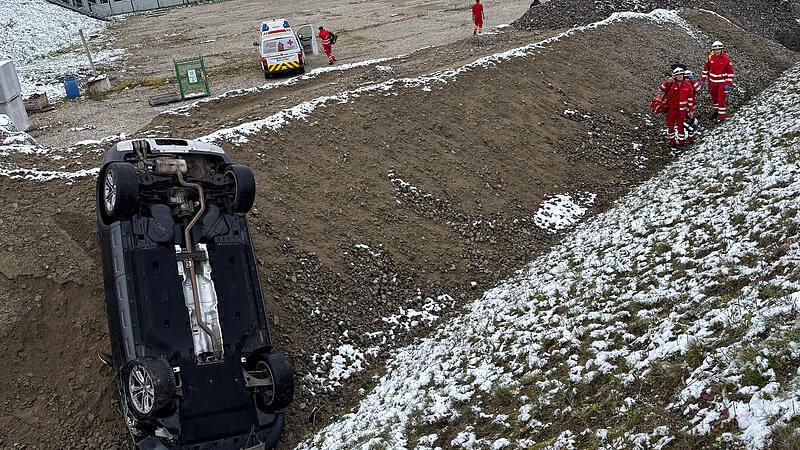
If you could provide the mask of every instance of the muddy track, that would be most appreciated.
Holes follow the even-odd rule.
[[[256,208],[249,217],[276,345],[293,361],[298,386],[281,445],[289,449],[313,430],[306,417],[318,406],[317,427],[353,404],[361,388],[367,388],[390,350],[426,333],[471,298],[512,273],[562,236],[558,232],[537,226],[532,220],[542,201],[555,194],[596,195],[587,213],[598,213],[634,185],[650,177],[672,159],[658,134],[662,123],[645,112],[667,60],[703,61],[707,46],[673,24],[631,20],[580,33],[494,67],[477,68],[427,90],[397,86],[391,92],[374,92],[312,111],[306,121],[292,121],[280,129],[252,134],[240,145],[220,141],[236,161],[250,165],[258,178]],[[127,436],[118,411],[110,372],[95,361],[95,350],[107,348],[107,331],[101,305],[102,287],[95,231],[93,179],[83,178],[67,186],[63,182],[37,183],[0,178],[0,208],[9,213],[2,218],[0,295],[6,300],[0,308],[0,403],[6,412],[0,419],[0,448],[22,442],[35,448],[67,447],[113,448],[127,445]],[[250,116],[258,119],[301,100],[287,88],[205,105],[186,115],[156,119],[145,130],[160,124],[176,135],[194,137]],[[798,56],[756,36],[730,30],[729,50],[746,69],[736,75],[743,89],[736,100],[739,105],[797,60]],[[392,63],[403,76],[423,73],[423,67],[451,67],[473,58],[459,46],[430,49],[407,62]],[[378,350],[364,358],[364,370],[335,380],[320,357],[344,345]],[[688,10],[684,16],[702,31],[730,26]],[[476,43],[475,55],[512,47],[500,37],[496,43]],[[432,307],[436,320],[414,322],[404,312]],[[345,74],[340,86],[349,90],[371,69]],[[303,96],[326,90],[332,80],[321,78],[303,89]],[[97,164],[98,154],[87,152],[82,160],[86,168]],[[513,33],[512,41],[536,37]]]

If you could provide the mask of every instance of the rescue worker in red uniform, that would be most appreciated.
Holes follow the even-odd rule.
[[[332,54],[331,35],[329,31],[324,29],[322,25],[319,28],[319,37],[322,42],[323,49],[329,60],[329,65],[333,65],[336,59]]]
[[[666,93],[666,100],[667,106],[666,121],[668,129],[669,146],[674,149],[678,145],[684,145],[687,137],[683,126],[688,110],[689,99],[693,96],[693,90],[691,84],[684,79],[684,69],[681,67],[677,67],[672,71],[673,75],[658,87],[661,91]]]
[[[711,121],[715,120],[724,121],[726,116],[726,97],[729,91],[732,87],[734,73],[731,60],[725,51],[722,42],[716,40],[712,45],[712,52],[705,63],[700,82],[704,84],[707,78],[712,102],[712,110]]]
[[[472,5],[472,13],[474,25],[473,35],[480,34],[482,33],[483,20],[484,20],[483,6],[480,2],[480,0],[476,0],[476,3]]]
[[[689,98],[687,116],[684,122],[684,127],[687,133],[688,138],[688,142],[692,143],[695,142],[699,128],[699,122],[696,116],[696,104],[697,96],[702,86],[699,80],[694,77],[693,73],[689,70],[684,70],[684,78],[692,87],[691,97]]]

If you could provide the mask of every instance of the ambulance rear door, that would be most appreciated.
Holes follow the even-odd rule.
[[[312,54],[316,55],[318,52],[317,48],[316,43],[313,24],[309,24],[298,27],[296,33],[297,37],[300,42],[303,49],[306,54]]]

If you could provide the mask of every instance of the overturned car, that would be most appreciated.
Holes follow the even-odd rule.
[[[141,449],[242,449],[272,447],[280,436],[284,421],[282,410],[292,401],[294,386],[291,366],[283,354],[273,349],[252,243],[245,215],[252,207],[255,194],[255,180],[248,166],[234,164],[221,148],[206,143],[177,139],[142,139],[117,142],[105,155],[97,181],[96,206],[105,291],[104,308],[107,314],[112,355],[100,355],[114,370],[122,412],[135,444]]]

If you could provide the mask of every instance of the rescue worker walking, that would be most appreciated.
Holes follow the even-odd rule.
[[[480,0],[476,0],[475,4],[472,5],[472,13],[474,25],[473,35],[482,34],[483,21],[485,17],[483,11],[483,6],[480,2]]]
[[[726,97],[729,91],[732,87],[734,73],[731,60],[725,51],[722,42],[716,40],[711,46],[712,51],[705,63],[700,81],[702,85],[708,79],[709,87],[712,103],[712,108],[711,121],[715,120],[724,121],[726,116]]]
[[[688,102],[688,107],[687,116],[684,122],[684,127],[687,133],[689,143],[695,142],[697,133],[699,129],[699,122],[696,116],[696,102],[698,93],[702,87],[700,81],[696,79],[690,70],[684,70],[684,78],[692,87],[692,92]]]
[[[332,50],[331,35],[330,31],[324,29],[323,26],[319,26],[319,37],[322,42],[323,49],[329,60],[329,65],[333,65],[336,60],[332,54]]]
[[[689,106],[689,99],[694,96],[692,87],[688,82],[684,80],[684,70],[680,67],[676,67],[673,71],[671,76],[658,88],[662,91],[666,93],[666,102],[667,106],[666,121],[668,129],[669,146],[674,149],[678,145],[685,145],[686,135],[684,128],[684,122]]]

